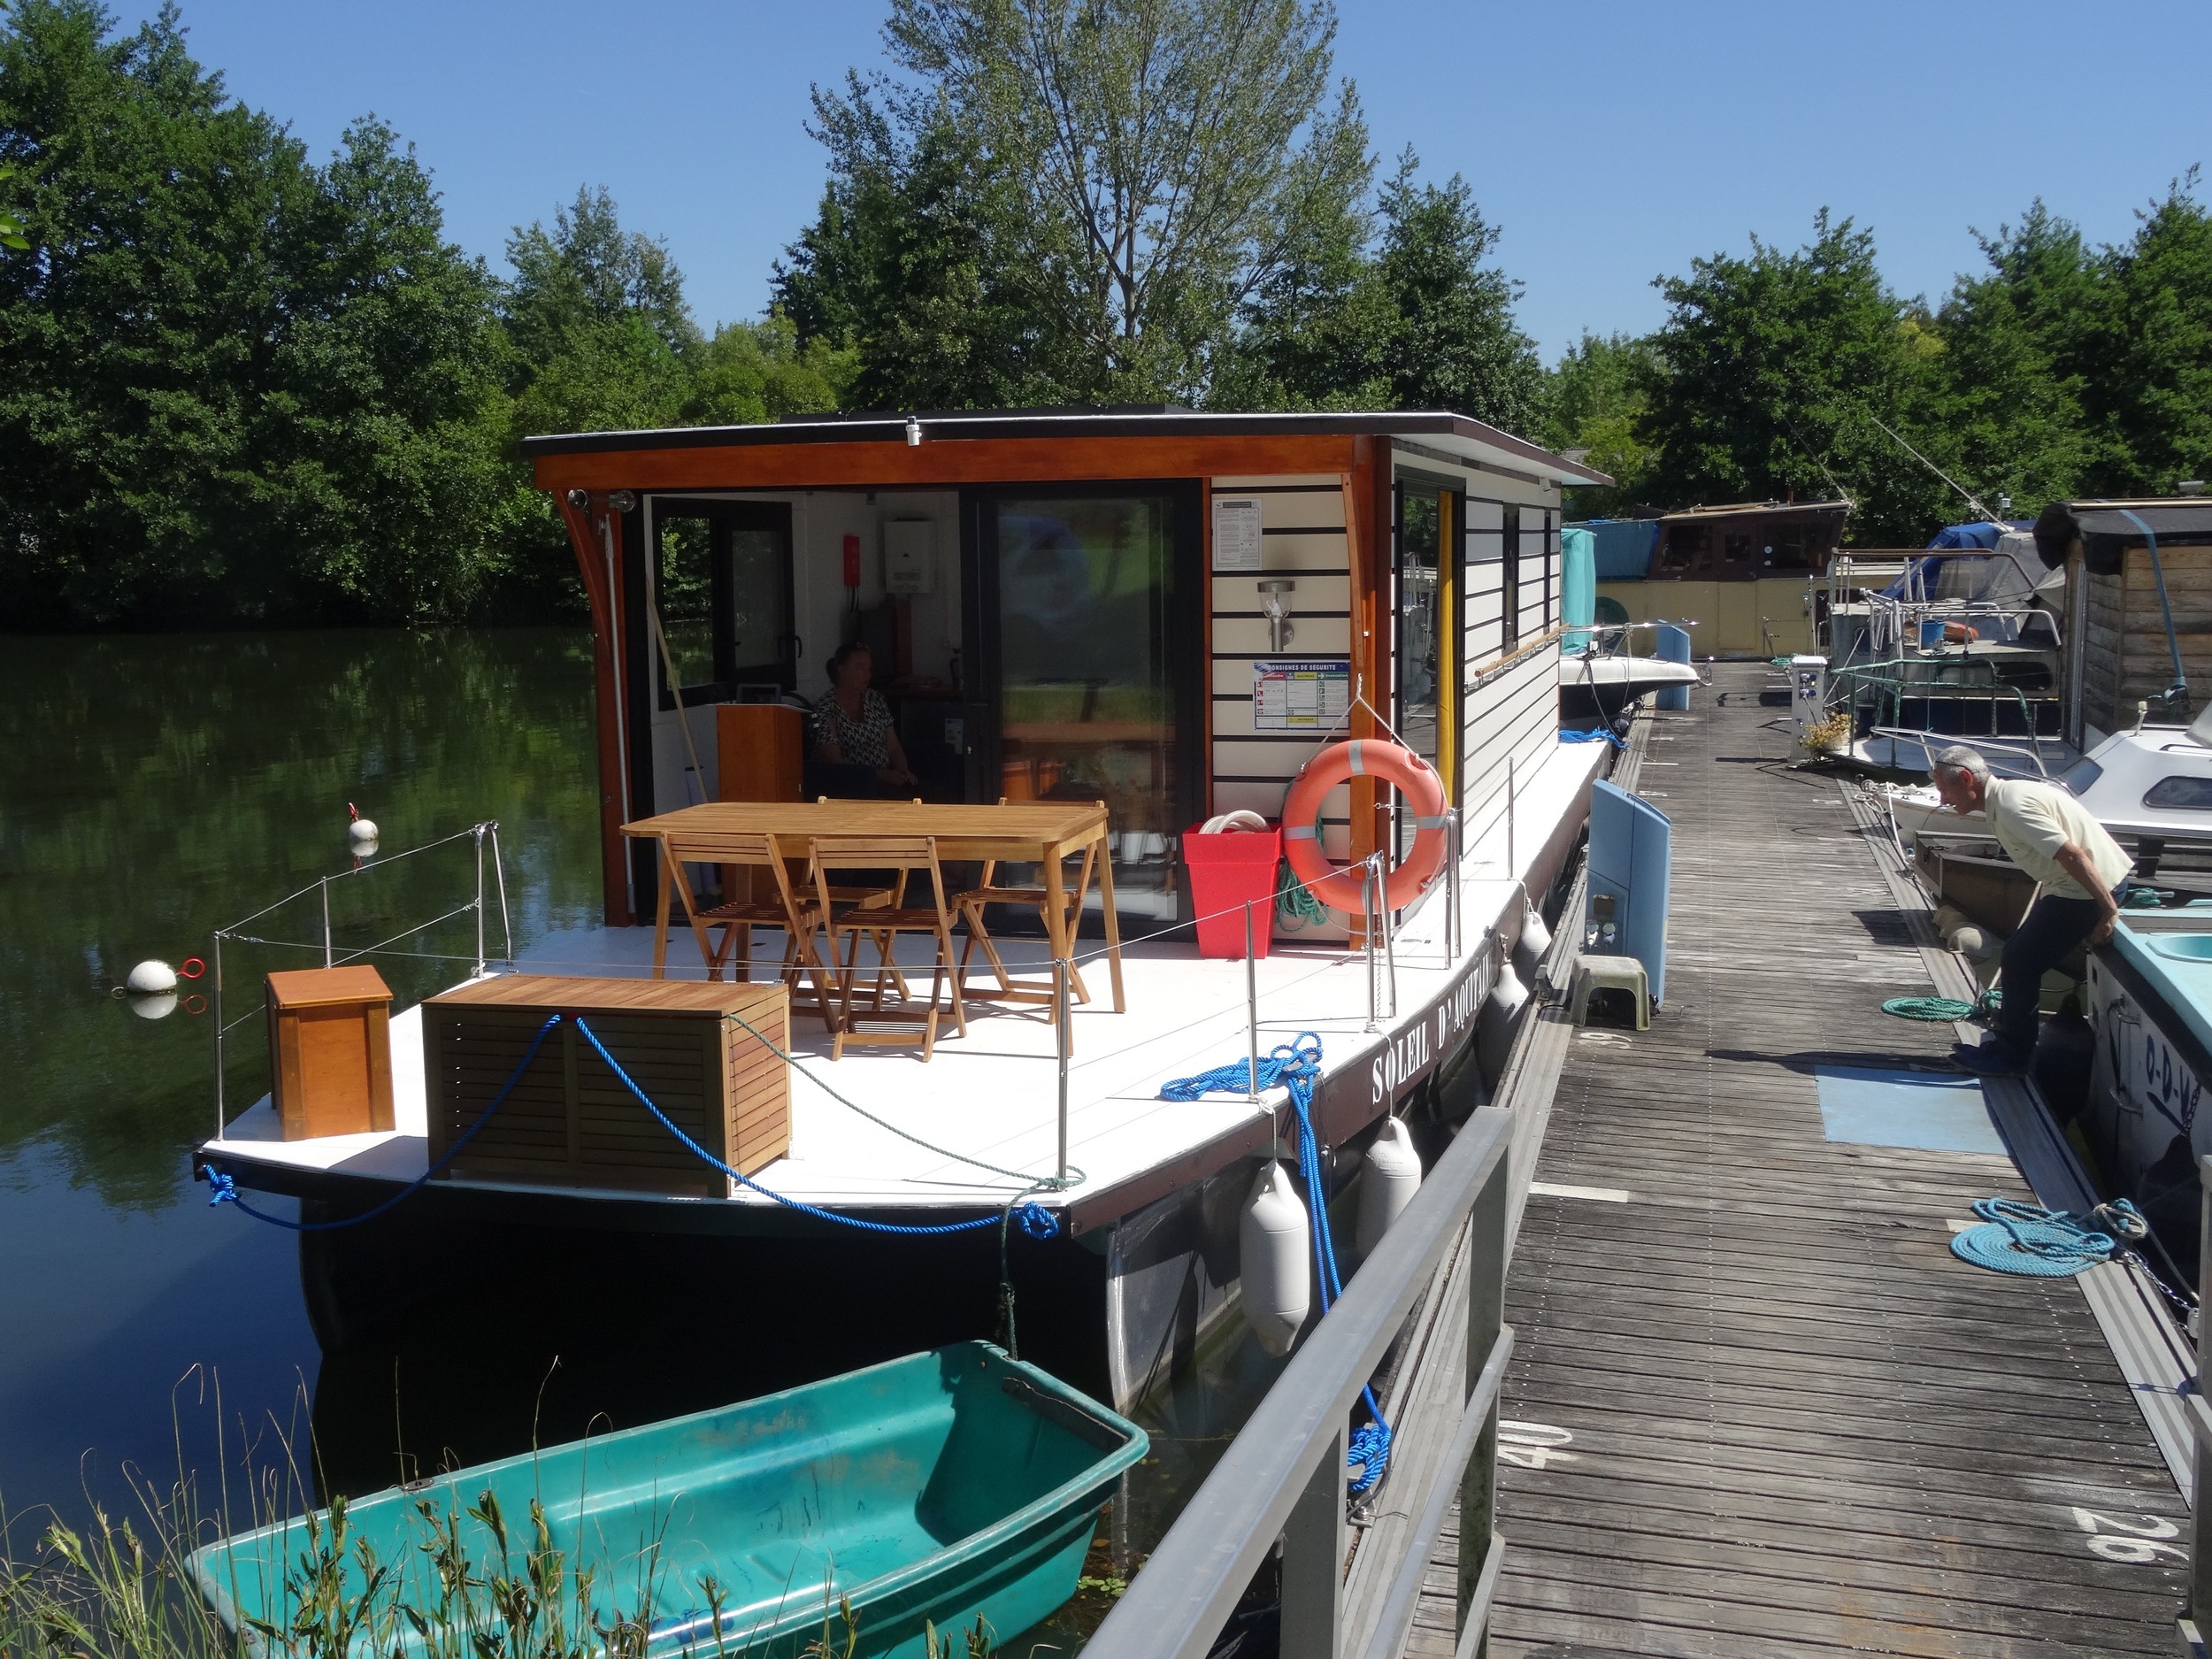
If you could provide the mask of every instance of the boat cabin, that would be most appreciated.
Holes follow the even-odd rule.
[[[2082,624],[2068,630],[2063,675],[2066,741],[2085,753],[2108,735],[2136,725],[2142,703],[2153,721],[2183,723],[2205,706],[2212,686],[2212,498],[2192,495],[2171,498],[2055,502],[2046,507],[2033,528],[2034,545],[2047,568],[2066,572],[2067,615]]]
[[[1703,506],[1663,515],[1655,520],[1626,522],[1601,542],[1600,600],[1618,606],[1624,622],[1694,621],[1693,649],[1701,656],[1764,657],[1813,649],[1812,588],[1840,548],[1849,503],[1839,501],[1801,503],[1771,502]],[[1639,548],[1649,550],[1640,572],[1633,567]]]
[[[1560,488],[1601,476],[1470,418],[1444,412],[1221,415],[1163,409],[806,418],[769,426],[542,436],[524,442],[537,480],[565,515],[589,597],[596,641],[606,920],[622,926],[653,915],[658,875],[650,847],[621,835],[623,823],[715,798],[770,798],[719,775],[722,706],[818,703],[829,690],[827,658],[844,641],[864,641],[918,785],[895,793],[947,802],[1103,801],[1111,827],[1112,885],[1125,933],[1190,919],[1177,848],[1187,827],[1238,808],[1279,818],[1288,782],[1330,736],[1398,735],[1436,765],[1473,841],[1504,809],[1516,759],[1525,771],[1554,741],[1560,623]],[[1363,779],[1338,792],[1323,813],[1332,857],[1364,856],[1393,836],[1391,793]],[[823,766],[809,733],[806,767],[778,787],[792,799],[872,794],[872,780]]]

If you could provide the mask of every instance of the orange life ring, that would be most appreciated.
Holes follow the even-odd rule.
[[[1285,856],[1293,872],[1319,902],[1355,916],[1363,912],[1363,881],[1351,869],[1333,864],[1322,851],[1317,818],[1325,796],[1353,776],[1375,776],[1393,785],[1405,795],[1414,813],[1417,833],[1412,848],[1385,881],[1382,902],[1390,910],[1401,910],[1413,902],[1441,871],[1448,855],[1448,805],[1441,780],[1432,766],[1404,746],[1388,741],[1356,740],[1333,744],[1311,758],[1291,786],[1284,809],[1282,835]]]

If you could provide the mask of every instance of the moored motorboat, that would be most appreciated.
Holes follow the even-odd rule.
[[[1002,1640],[1043,1619],[1073,1594],[1100,1508],[1148,1447],[1142,1429],[988,1343],[969,1341],[733,1406],[556,1447],[376,1493],[317,1517],[277,1522],[200,1548],[190,1559],[194,1581],[226,1625],[252,1651],[269,1652],[268,1630],[288,1631],[331,1576],[355,1625],[353,1647],[382,1654],[433,1651],[432,1637],[524,1643],[509,1600],[483,1582],[495,1575],[559,1579],[530,1616],[568,1620],[577,1639],[622,1628],[642,1654],[789,1655],[849,1615],[854,1646],[839,1632],[834,1652],[874,1656],[921,1653],[926,1621],[947,1633],[978,1620]],[[465,1555],[472,1578],[440,1571],[441,1532]]]
[[[1701,677],[1693,664],[1647,657],[1601,653],[1593,650],[1578,655],[1563,655],[1560,671],[1560,708],[1563,718],[1614,718],[1643,696],[1657,691],[1701,684]]]

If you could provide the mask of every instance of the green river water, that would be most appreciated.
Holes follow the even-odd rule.
[[[362,1491],[441,1462],[472,1462],[783,1386],[834,1332],[813,1333],[809,1352],[686,1346],[686,1329],[730,1331],[742,1299],[726,1282],[683,1286],[680,1243],[657,1247],[663,1299],[649,1315],[562,1269],[480,1328],[427,1328],[391,1348],[323,1356],[309,1326],[295,1235],[208,1202],[189,1153],[215,1127],[213,1009],[188,1000],[163,1019],[142,1018],[117,991],[136,961],[208,956],[211,933],[319,878],[349,871],[348,803],[381,827],[379,858],[331,886],[331,927],[341,949],[378,943],[467,902],[475,888],[470,841],[396,856],[486,818],[498,820],[516,947],[598,917],[599,895],[590,640],[580,631],[521,630],[4,639],[0,649],[0,1516],[15,1517],[0,1548],[27,1548],[50,1511],[79,1520],[91,1500],[128,1514],[134,1476],[165,1492],[185,1469],[211,1508],[217,1471],[269,1466],[286,1443],[315,1449],[326,1486]],[[1195,1378],[1145,1412],[1156,1448],[1095,1559],[1131,1566],[1156,1538],[1277,1371],[1248,1338],[1231,1340]],[[247,928],[265,943],[226,948],[228,1108],[234,1114],[268,1087],[260,986],[267,970],[320,964],[321,912],[311,896]],[[463,915],[373,958],[402,1008],[463,975],[473,953],[473,917]],[[1105,1605],[1088,1594],[1034,1636],[1067,1650]]]

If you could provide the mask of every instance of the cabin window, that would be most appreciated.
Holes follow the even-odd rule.
[[[679,683],[689,703],[735,696],[740,685],[789,689],[795,685],[797,635],[794,633],[790,511],[787,504],[769,503],[707,503],[662,500],[655,503],[653,534],[657,557],[653,565],[654,602]],[[674,708],[665,663],[649,633],[645,641],[662,709]]]
[[[1701,525],[1678,525],[1666,526],[1663,532],[1663,541],[1657,561],[1657,569],[1663,572],[1677,575],[1686,575],[1701,563],[1707,551],[1708,528]]]
[[[2147,792],[2141,803],[2146,807],[2193,810],[2212,809],[2212,777],[2176,775],[2162,779]]]
[[[1724,565],[1729,573],[1748,572],[1753,566],[1754,532],[1748,529],[1726,533],[1724,539]]]
[[[2103,770],[2100,764],[2085,757],[2062,774],[2058,781],[2070,792],[2078,796],[2094,785],[2101,777]]]
[[[1518,506],[1508,504],[1502,508],[1502,599],[1503,649],[1509,651],[1517,647],[1520,638],[1520,585],[1521,555]]]

